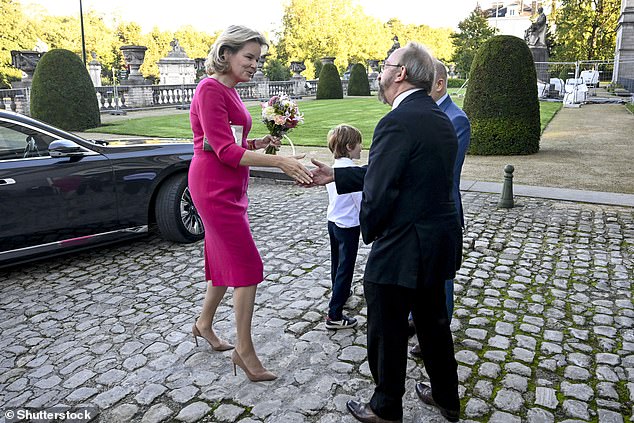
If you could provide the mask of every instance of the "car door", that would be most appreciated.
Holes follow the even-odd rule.
[[[96,151],[86,148],[86,154],[78,157],[51,157],[48,151],[48,145],[59,137],[43,128],[6,118],[0,118],[0,251],[14,250],[64,240],[69,240],[110,230],[117,226],[117,210],[112,168],[108,159]]]

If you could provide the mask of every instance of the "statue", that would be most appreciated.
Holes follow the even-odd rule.
[[[173,39],[170,43],[171,48],[172,46],[172,51],[177,52],[184,52],[184,49],[181,47],[179,42],[178,39],[174,38]]]
[[[386,59],[396,50],[401,47],[399,41],[398,36],[395,35],[393,38],[393,42],[394,42],[392,46],[388,51],[386,57]]]
[[[543,11],[543,7],[539,7],[538,10],[539,15],[535,21],[526,29],[525,34],[525,39],[529,46],[546,47],[546,35],[547,25],[546,16]]]
[[[177,38],[173,38],[173,39],[170,43],[172,50],[168,53],[168,57],[184,58],[188,58],[184,48],[181,46]]]

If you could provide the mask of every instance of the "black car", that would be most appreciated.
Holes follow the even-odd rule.
[[[193,143],[189,140],[124,140],[112,142],[87,140],[34,119],[16,113],[0,110],[0,267],[95,245],[116,241],[146,233],[151,225],[156,224],[163,238],[182,243],[194,242],[203,238],[204,230],[188,190],[187,173],[193,154]]]

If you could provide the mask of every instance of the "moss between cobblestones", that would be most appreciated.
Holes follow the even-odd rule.
[[[208,413],[199,421],[204,423],[211,422],[215,422],[214,415],[215,411],[225,402],[221,401],[217,401],[209,403],[210,402],[205,401],[201,401],[196,396],[195,398],[189,401],[186,405],[182,406],[182,408],[181,409],[186,407],[188,405],[195,402],[204,402],[211,407]],[[208,420],[208,418],[210,419],[212,420]]]
[[[629,399],[629,394],[627,386],[628,380],[621,380],[614,385],[616,385],[615,389],[619,397],[619,402],[621,406],[620,412],[624,417],[626,423],[630,422],[628,415],[634,405]]]
[[[201,401],[198,397],[197,396],[181,407],[184,408],[192,403],[199,402],[204,402],[211,407],[209,412],[199,421],[203,423],[210,423],[219,421],[214,418],[214,414],[217,409],[222,405],[233,405],[239,408],[243,408],[245,411],[237,417],[235,421],[239,421],[245,418],[252,418],[256,419],[251,412],[253,407],[244,405],[233,400],[227,399],[219,401],[209,402],[205,401]]]

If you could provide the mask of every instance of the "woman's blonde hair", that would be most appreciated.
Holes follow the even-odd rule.
[[[328,147],[334,155],[335,159],[338,159],[344,157],[349,157],[349,151],[347,147],[353,148],[354,147],[362,142],[362,136],[359,130],[351,125],[341,124],[330,130],[327,137]]]
[[[228,72],[230,66],[225,57],[225,52],[235,53],[244,47],[245,44],[252,41],[259,43],[260,46],[267,46],[264,50],[263,55],[268,49],[269,45],[264,35],[260,32],[243,26],[235,25],[231,25],[221,34],[212,46],[205,62],[205,69],[208,75],[217,74],[222,74]]]

